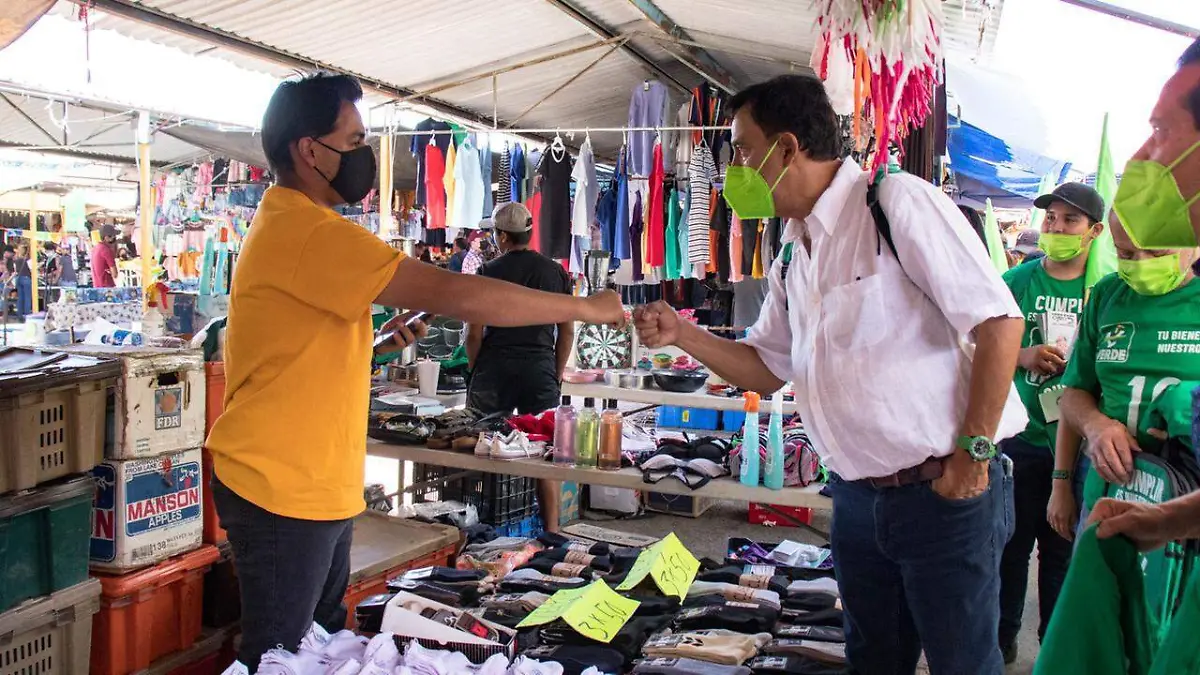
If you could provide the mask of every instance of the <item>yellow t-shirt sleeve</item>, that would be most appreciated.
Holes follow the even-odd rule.
[[[315,227],[306,241],[290,284],[290,291],[301,301],[350,321],[360,317],[370,309],[370,305],[388,284],[404,254],[392,248],[371,233],[353,223],[340,219],[331,218]]]

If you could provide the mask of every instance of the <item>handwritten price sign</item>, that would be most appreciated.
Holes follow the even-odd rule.
[[[659,589],[666,595],[685,598],[699,568],[699,561],[684,547],[675,534],[672,533],[641,553],[623,583],[618,586],[617,590],[631,590],[639,584],[648,576],[652,578]]]
[[[518,628],[544,624],[560,618],[582,635],[607,644],[631,617],[641,603],[622,597],[606,585],[601,579],[589,585],[579,589],[559,591],[518,624]]]

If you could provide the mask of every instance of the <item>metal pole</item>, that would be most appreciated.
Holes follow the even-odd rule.
[[[657,126],[635,127],[573,127],[527,128],[519,129],[505,128],[500,131],[517,135],[530,134],[581,133],[610,133],[680,131],[720,131],[731,130],[730,126],[719,126]],[[394,131],[394,136],[442,135],[456,133],[452,130],[431,130],[427,131],[405,130]]]
[[[493,121],[492,128],[497,130],[498,126],[498,74],[492,74],[492,87],[493,109]]]
[[[28,258],[26,263],[31,269],[31,312],[36,313],[38,309],[39,295],[39,272],[37,262],[37,249],[35,235],[38,214],[37,209],[37,193],[34,189],[30,191],[30,206],[27,237],[28,245]]]
[[[511,128],[519,121],[543,103],[561,91],[584,75],[608,56],[621,47],[625,42],[624,40],[614,45],[609,49],[573,76],[532,105],[514,119],[510,121],[507,128]]]
[[[1133,10],[1097,0],[1060,0],[1068,4],[1098,12],[1103,14],[1192,39],[1200,38],[1200,29],[1181,24]]]
[[[146,309],[149,295],[146,291],[151,283],[154,253],[152,229],[153,221],[153,202],[151,190],[150,141],[150,116],[148,112],[143,111],[139,113],[137,132],[138,171],[139,175],[139,250],[141,265],[141,284],[143,292],[143,313]]]

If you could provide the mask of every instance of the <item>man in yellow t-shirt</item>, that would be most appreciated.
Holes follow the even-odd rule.
[[[352,77],[323,74],[280,84],[267,107],[262,126],[262,145],[277,181],[264,196],[242,248],[232,283],[226,350],[227,391],[224,410],[206,442],[214,460],[213,494],[222,526],[227,530],[237,566],[242,599],[242,643],[238,659],[254,673],[262,654],[278,645],[293,651],[314,620],[330,631],[343,627],[353,517],[362,511],[366,436],[373,334],[370,313],[371,303],[452,316],[474,324],[517,326],[570,322],[619,323],[624,319],[619,297],[611,293],[584,299],[536,291],[485,277],[454,274],[406,257],[330,208],[362,200],[374,186],[377,168],[356,103],[361,99],[361,87]],[[413,331],[401,329],[397,348],[414,340]]]

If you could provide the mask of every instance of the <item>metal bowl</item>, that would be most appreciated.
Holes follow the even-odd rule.
[[[655,384],[664,391],[679,393],[693,393],[704,387],[709,375],[708,371],[698,370],[656,370],[651,373]]]
[[[604,377],[606,385],[629,389],[647,389],[651,380],[651,374],[641,370],[634,369],[630,370],[610,370],[605,373]]]

